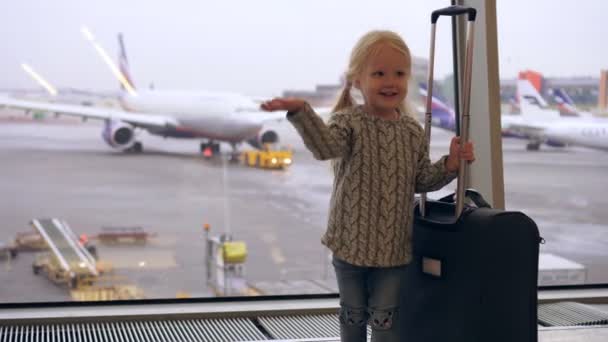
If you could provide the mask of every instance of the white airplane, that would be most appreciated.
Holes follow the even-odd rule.
[[[136,140],[136,130],[143,129],[154,135],[177,138],[189,138],[202,140],[200,147],[202,152],[209,156],[219,152],[219,142],[229,142],[235,152],[238,144],[245,142],[259,149],[265,143],[274,143],[278,141],[278,135],[275,131],[264,129],[265,122],[283,120],[286,114],[277,112],[264,112],[259,109],[259,103],[250,98],[239,94],[199,91],[195,92],[148,90],[138,90],[136,95],[129,94],[123,90],[120,96],[120,102],[123,110],[118,110],[75,105],[38,102],[18,99],[6,96],[0,96],[0,107],[18,108],[27,111],[41,111],[80,117],[84,119],[97,119],[103,121],[102,138],[109,146],[124,151],[142,152],[143,144]],[[121,71],[134,88],[129,72],[125,50],[121,35],[119,35],[119,58]]]
[[[534,128],[546,122],[551,122],[559,119],[559,112],[548,109],[547,103],[528,80],[518,80],[516,84],[516,91],[515,102],[520,113],[517,115],[507,115],[503,114],[501,117],[501,128],[503,137],[515,138],[528,140],[527,150],[538,150],[541,144],[545,143],[551,146],[558,147],[565,147],[563,143],[551,141],[541,141],[538,135],[538,129]]]
[[[542,107],[546,102],[528,80],[517,80],[517,90],[521,111],[520,118],[514,118],[508,122],[503,122],[503,129],[507,128],[511,132],[527,137],[530,141],[527,146],[527,150],[538,150],[543,143],[552,146],[564,146],[571,145],[603,150],[608,150],[608,119],[583,117],[564,117],[557,111],[547,109]]]
[[[576,145],[599,149],[608,149],[608,119],[591,119],[583,117],[564,117],[557,111],[548,109],[547,103],[528,80],[517,80],[517,94],[521,115],[502,115],[501,122],[502,136],[506,138],[515,138],[528,140],[527,150],[538,150],[541,144],[556,147],[564,147],[568,145]],[[433,95],[432,103],[433,125],[451,131],[455,129],[454,110]],[[427,95],[426,86],[420,85],[419,91],[424,101]]]

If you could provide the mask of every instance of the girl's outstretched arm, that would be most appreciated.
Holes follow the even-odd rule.
[[[297,112],[303,109],[306,103],[307,102],[303,100],[298,98],[275,98],[271,100],[266,101],[261,104],[261,108],[266,111],[275,111],[282,110],[290,112]]]
[[[287,110],[287,118],[294,126],[302,138],[305,145],[312,152],[314,157],[319,160],[325,160],[344,157],[349,152],[351,136],[351,130],[348,118],[351,116],[342,114],[333,114],[327,124],[316,114],[312,108],[306,101],[296,98],[277,98],[262,103],[261,108],[266,111]]]

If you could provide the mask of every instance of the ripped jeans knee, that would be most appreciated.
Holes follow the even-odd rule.
[[[341,305],[339,313],[340,323],[351,326],[365,326],[367,323],[367,312],[365,308],[353,308],[345,305]]]
[[[393,324],[393,320],[396,312],[397,312],[397,308],[390,308],[386,309],[369,309],[369,322],[373,330],[388,330],[392,328]]]

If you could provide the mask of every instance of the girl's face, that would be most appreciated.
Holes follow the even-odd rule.
[[[361,91],[367,107],[371,114],[388,118],[393,118],[400,103],[402,103],[407,95],[409,75],[409,61],[406,56],[389,45],[382,45],[377,53],[370,57],[361,73],[354,81],[354,86]]]

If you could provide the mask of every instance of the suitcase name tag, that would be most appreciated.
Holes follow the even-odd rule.
[[[439,259],[432,258],[428,257],[422,257],[422,272],[426,274],[437,278],[441,278],[442,276],[442,261]]]

